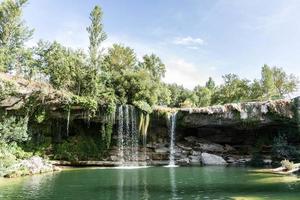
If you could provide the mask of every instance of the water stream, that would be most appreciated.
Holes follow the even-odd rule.
[[[118,153],[120,164],[120,166],[124,167],[139,166],[139,135],[137,129],[137,114],[136,109],[134,106],[126,105],[122,105],[118,107],[117,111],[118,121],[117,119],[118,129]]]
[[[172,113],[169,118],[169,127],[170,125],[169,131],[170,137],[170,141],[169,152],[170,150],[169,159],[169,165],[166,167],[176,167],[175,162],[175,146],[176,130],[176,120],[177,112],[173,113]]]

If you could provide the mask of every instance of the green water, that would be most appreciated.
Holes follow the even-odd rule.
[[[285,199],[289,200],[296,199],[300,199],[300,180],[295,176],[281,176],[259,173],[255,173],[248,169],[240,168],[204,167],[183,167],[173,168],[151,167],[142,169],[83,169],[67,170],[59,173],[39,175],[15,179],[0,179],[0,199],[9,199],[13,200],[22,199],[103,199],[121,200],[150,199],[156,200],[175,199],[243,199]]]

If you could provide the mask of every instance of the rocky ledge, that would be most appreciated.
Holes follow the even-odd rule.
[[[34,156],[30,158],[25,160],[21,160],[19,163],[15,164],[9,168],[4,176],[4,177],[8,178],[12,178],[29,175],[39,174],[49,172],[60,171],[60,168],[43,159],[42,158],[37,156]]]

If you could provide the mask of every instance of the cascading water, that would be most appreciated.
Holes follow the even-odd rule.
[[[67,137],[69,136],[69,132],[70,120],[70,111],[71,113],[70,109],[68,109],[67,118],[67,125],[66,129],[67,129],[66,133]]]
[[[128,105],[122,105],[124,106],[119,106],[117,110],[118,120],[118,154],[121,166],[137,166],[139,165],[138,161],[139,139],[137,129],[137,119],[135,107]]]
[[[169,152],[170,150],[169,159],[169,163],[168,167],[176,167],[175,162],[174,156],[175,154],[175,145],[176,129],[176,120],[177,112],[173,113],[172,113],[169,118],[170,125],[168,126],[170,126],[169,130],[170,138],[170,145],[169,150],[170,148]]]
[[[124,163],[124,144],[123,146],[124,142],[123,129],[123,120],[124,122],[123,115],[123,106],[121,106],[123,105],[119,106],[117,110],[118,114],[118,154],[120,161],[123,166]]]

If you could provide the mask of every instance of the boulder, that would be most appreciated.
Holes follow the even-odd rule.
[[[227,163],[222,157],[217,155],[206,153],[202,153],[201,156],[201,160],[204,165],[226,165]]]

